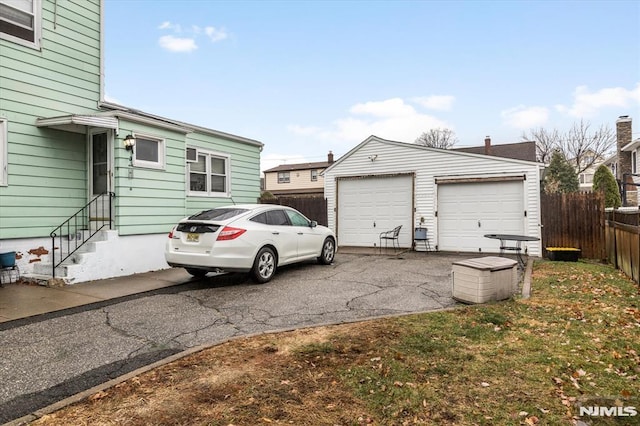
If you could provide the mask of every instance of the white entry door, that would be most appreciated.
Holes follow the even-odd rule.
[[[371,247],[379,246],[379,233],[391,230],[397,226],[403,225],[398,240],[400,247],[411,247],[413,235],[413,175],[397,175],[395,176],[381,176],[351,179],[339,179],[338,184],[338,205],[337,218],[338,242],[340,246]]]
[[[515,234],[522,235],[524,231],[524,183],[520,180],[513,181],[465,183],[453,183],[439,184],[437,188],[438,207],[437,211],[438,231],[438,249],[444,251],[477,252],[499,252],[499,240],[485,238],[484,234]]]

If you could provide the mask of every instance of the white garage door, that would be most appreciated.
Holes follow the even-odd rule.
[[[524,231],[524,185],[522,180],[515,181],[439,184],[437,188],[438,198],[438,249],[445,251],[480,252],[499,253],[499,240],[484,238],[484,234],[517,234],[522,235]]]
[[[340,246],[373,247],[378,245],[380,232],[390,230],[399,225],[403,225],[399,238],[400,247],[411,247],[413,234],[412,223],[413,195],[413,176],[409,175],[386,177],[371,177],[355,179],[339,179],[338,184],[338,209],[337,214],[338,242]]]

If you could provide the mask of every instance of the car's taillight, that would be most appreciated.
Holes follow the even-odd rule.
[[[247,231],[246,230],[246,229],[237,228],[226,226],[220,231],[216,241],[232,240],[238,237]]]
[[[174,229],[173,227],[168,235],[168,238],[172,239],[173,237],[174,239],[174,233],[176,229],[175,226]]]

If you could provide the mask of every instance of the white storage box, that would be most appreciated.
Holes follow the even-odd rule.
[[[517,261],[501,257],[490,256],[488,257],[469,259],[453,263],[452,270],[452,288],[453,298],[466,303],[483,303],[488,301],[501,300],[511,297],[517,289]]]

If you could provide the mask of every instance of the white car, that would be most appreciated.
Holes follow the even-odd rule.
[[[293,208],[278,205],[264,204],[248,204],[222,207],[200,212],[180,221],[171,231],[165,249],[165,259],[171,267],[184,267],[192,276],[201,277],[210,271],[225,272],[250,272],[256,282],[264,283],[272,279],[278,266],[314,259],[323,264],[332,264],[336,249],[336,237],[330,229],[310,220]]]

